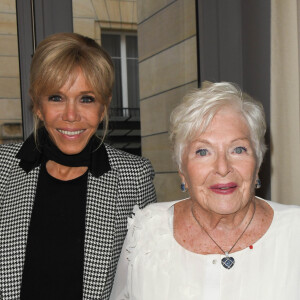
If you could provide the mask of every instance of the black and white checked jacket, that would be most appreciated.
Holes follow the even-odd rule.
[[[86,214],[85,253],[83,287],[83,300],[109,299],[110,292],[113,282],[115,271],[124,238],[126,234],[127,218],[132,212],[133,205],[138,204],[141,208],[156,200],[155,190],[152,182],[154,174],[151,164],[148,160],[125,153],[106,145],[110,170],[96,179],[89,171],[88,178],[88,188]],[[22,144],[0,145],[0,300],[16,300],[20,298],[20,291],[27,239],[28,230],[34,201],[39,171],[39,166],[27,173],[19,166],[19,160],[15,157]]]

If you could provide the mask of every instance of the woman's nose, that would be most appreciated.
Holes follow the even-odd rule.
[[[79,121],[80,119],[80,115],[79,110],[75,102],[71,101],[67,101],[64,108],[62,119],[65,121],[72,122]]]
[[[232,170],[230,161],[229,160],[226,154],[227,153],[223,153],[219,154],[216,160],[215,169],[216,167],[216,173],[217,173],[223,177],[224,177]]]

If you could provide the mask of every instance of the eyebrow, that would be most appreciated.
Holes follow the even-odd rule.
[[[250,138],[245,138],[247,137],[243,138],[238,138],[230,142],[234,142],[242,140],[251,141]]]
[[[195,142],[203,143],[211,145],[211,142],[205,139],[197,139],[192,142],[196,143]],[[245,137],[246,138],[237,138],[229,142],[233,143],[237,141],[241,141],[245,140],[250,142],[251,140],[249,138]]]
[[[92,91],[83,91],[81,92],[79,93],[81,94],[96,94]]]
[[[81,95],[87,94],[91,94],[95,95],[95,92],[93,91],[82,91],[78,93]],[[53,95],[60,94],[64,95],[66,93],[64,93],[60,90],[59,90],[55,92],[50,92],[49,95]]]

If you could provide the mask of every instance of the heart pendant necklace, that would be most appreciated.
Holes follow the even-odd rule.
[[[228,252],[223,253],[226,255],[224,256],[226,257],[222,258],[221,262],[224,268],[229,269],[231,269],[235,263],[235,261],[233,257],[230,257]]]
[[[234,258],[228,255],[230,253],[241,238],[251,223],[253,219],[256,209],[256,205],[254,200],[254,208],[252,216],[250,220],[243,231],[238,238],[229,251],[224,251],[219,245],[212,237],[208,232],[201,224],[196,217],[194,213],[194,206],[192,206],[191,210],[193,218],[194,218],[197,223],[204,231],[208,236],[215,244],[225,255],[225,256],[221,261],[222,266],[227,269],[230,269],[234,266],[235,262]]]

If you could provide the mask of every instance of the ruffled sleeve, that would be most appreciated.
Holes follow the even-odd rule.
[[[128,218],[128,230],[126,238],[124,242],[118,265],[110,300],[115,300],[136,299],[132,290],[133,282],[136,283],[135,276],[137,276],[136,272],[132,272],[134,268],[135,263],[142,257],[146,263],[151,261],[156,260],[154,256],[162,254],[157,254],[157,251],[153,251],[156,247],[157,244],[161,245],[165,243],[168,244],[167,240],[170,239],[170,229],[168,225],[168,218],[161,216],[167,214],[167,210],[164,205],[156,204],[152,204],[141,210],[138,206],[134,206],[132,218]]]

